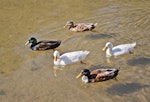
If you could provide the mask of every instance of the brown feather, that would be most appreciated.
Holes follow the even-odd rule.
[[[75,24],[71,21],[68,21],[65,26],[68,26],[70,31],[77,32],[81,32],[90,30],[94,29],[97,25],[97,23],[93,24],[94,23],[81,23],[74,25]]]

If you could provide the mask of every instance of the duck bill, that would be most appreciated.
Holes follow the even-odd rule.
[[[66,25],[63,27],[66,28],[68,26]]]
[[[82,73],[80,73],[80,74],[76,76],[76,79],[80,78],[82,75]]]
[[[58,56],[54,57],[54,61],[57,61],[57,57]]]
[[[101,50],[106,51],[107,49],[107,47],[105,47]]]
[[[28,41],[24,44],[27,45],[29,44],[29,41]]]

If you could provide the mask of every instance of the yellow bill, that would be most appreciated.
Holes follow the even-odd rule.
[[[66,25],[63,27],[66,28]]]
[[[105,47],[101,50],[106,51],[107,49],[107,47]]]
[[[24,44],[27,45],[29,44],[29,41],[28,41]]]
[[[82,75],[82,73],[80,73],[80,74],[76,76],[76,79],[80,78]]]

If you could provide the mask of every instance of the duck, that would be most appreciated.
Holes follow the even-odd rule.
[[[93,24],[95,23],[83,23],[75,24],[75,26],[73,21],[67,21],[66,25],[63,27],[66,28],[68,27],[70,31],[75,32],[82,32],[92,30],[96,27],[98,23]]]
[[[60,65],[64,66],[70,64],[76,63],[77,62],[81,62],[81,64],[85,64],[83,61],[87,56],[90,52],[91,51],[85,51],[87,50],[83,51],[78,51],[68,52],[61,55],[60,55],[59,51],[55,50],[53,54],[54,58],[54,65]]]
[[[32,37],[24,44],[27,45],[30,43],[31,43],[30,48],[30,49],[34,50],[38,50],[39,51],[53,49],[53,50],[59,46],[60,46],[61,42],[60,40],[44,40],[37,42],[37,39],[33,37]]]
[[[132,50],[134,50],[132,49],[136,46],[136,42],[128,44],[123,44],[113,47],[113,44],[111,42],[107,42],[105,45],[105,46],[102,50],[106,52],[106,57],[116,56],[114,57],[121,55],[126,54],[130,53],[128,54],[133,54]]]
[[[81,77],[82,77],[82,82],[85,83],[89,83],[100,82],[108,80],[115,78],[116,78],[117,74],[118,76],[119,70],[120,69],[110,68],[106,68],[108,69],[102,68],[98,68],[100,69],[96,69],[91,71],[88,69],[82,69],[80,73],[76,76],[76,80],[77,79]]]

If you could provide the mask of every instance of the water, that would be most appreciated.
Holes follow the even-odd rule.
[[[9,102],[13,100],[15,102],[59,102],[57,101],[66,102],[84,102],[82,101],[91,102],[115,102],[116,100],[122,102],[150,102],[150,83],[149,79],[150,75],[150,40],[149,36],[150,28],[150,0],[121,0],[123,1],[115,0],[102,0],[92,1],[88,0],[84,1],[78,0],[74,1],[66,0],[61,1],[57,0],[54,1],[50,0],[41,1],[35,0],[27,0],[23,1],[15,0],[0,0],[0,23],[1,21],[0,29],[1,33],[0,36],[0,53],[1,57],[0,62],[0,102]],[[79,50],[88,50],[91,52],[87,58],[83,61],[87,64],[85,65],[78,63],[66,66],[61,69],[54,69],[53,60],[53,50],[45,51],[33,51],[28,48],[30,47],[24,45],[27,39],[32,36],[35,37],[39,40],[48,39],[57,39],[62,41],[61,46],[57,49],[62,53]],[[84,68],[95,69],[101,67],[105,67],[122,68],[118,76],[118,81],[113,80],[85,85],[82,84],[80,78],[79,80],[75,79],[76,75]],[[106,60],[105,54],[102,50],[106,42],[110,41],[115,45],[127,43],[137,42],[137,47],[133,50],[135,54],[129,55],[124,55],[116,58],[112,58],[109,64]],[[84,22],[91,23],[99,23],[94,32],[88,31],[90,32],[73,33],[63,28],[63,27],[68,20],[72,20],[76,23]]]

